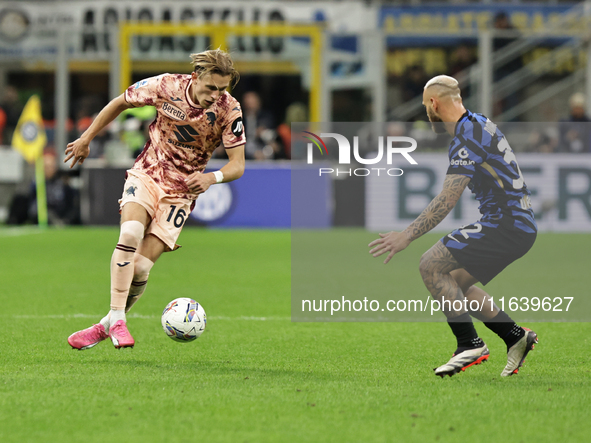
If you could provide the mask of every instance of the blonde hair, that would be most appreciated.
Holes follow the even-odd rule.
[[[440,75],[434,77],[427,82],[423,90],[425,90],[431,87],[436,87],[437,92],[436,96],[441,97],[449,95],[454,99],[461,99],[461,95],[458,81],[454,78],[449,76],[444,75]]]
[[[232,87],[233,87],[238,83],[240,76],[238,72],[234,67],[232,59],[228,53],[220,49],[216,49],[214,50],[208,50],[200,53],[190,54],[191,62],[194,71],[198,74],[198,78],[211,74],[217,74],[221,76],[230,76]]]

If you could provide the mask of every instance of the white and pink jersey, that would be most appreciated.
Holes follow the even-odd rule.
[[[196,199],[185,184],[185,179],[192,173],[204,170],[214,150],[222,143],[227,150],[245,144],[242,114],[239,102],[227,92],[223,93],[211,107],[206,109],[194,103],[189,95],[189,90],[192,80],[191,75],[175,74],[164,74],[143,80],[129,87],[125,92],[125,100],[135,107],[148,105],[155,106],[157,110],[157,116],[149,129],[149,138],[142,152],[136,160],[132,169],[140,171],[151,177],[165,193],[183,198]]]

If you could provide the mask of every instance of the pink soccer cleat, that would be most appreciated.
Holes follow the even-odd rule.
[[[125,321],[120,320],[110,327],[109,335],[116,349],[127,347],[134,347],[135,342],[128,330]]]
[[[96,324],[88,328],[77,332],[68,337],[68,342],[74,349],[83,350],[88,349],[93,347],[110,336],[107,334],[104,327],[100,324]]]

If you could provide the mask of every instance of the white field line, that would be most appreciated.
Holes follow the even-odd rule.
[[[0,229],[0,237],[15,237],[27,235],[32,234],[39,234],[44,232],[38,228],[22,228],[4,228]]]
[[[76,314],[48,315],[22,315],[0,316],[1,317],[8,317],[16,319],[65,319],[90,318],[99,320],[104,316],[98,314],[94,315],[90,314],[74,313]],[[212,317],[208,316],[207,320],[222,321],[291,321],[291,317],[282,317],[274,316],[266,317],[244,316],[235,317],[221,316],[214,316]],[[154,315],[128,314],[127,319],[142,319],[153,320],[160,319],[160,316]]]

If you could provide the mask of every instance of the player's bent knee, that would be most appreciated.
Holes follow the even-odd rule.
[[[154,264],[152,261],[140,254],[136,253],[134,263],[134,281],[142,281],[147,280],[149,275],[150,271]]]
[[[430,277],[433,273],[433,269],[430,251],[426,251],[422,256],[420,260],[419,267],[419,271],[423,279],[424,280]]]
[[[145,228],[143,224],[138,221],[133,220],[131,221],[127,221],[121,224],[121,228],[120,232],[119,243],[130,247],[137,248],[144,236],[144,232]]]

